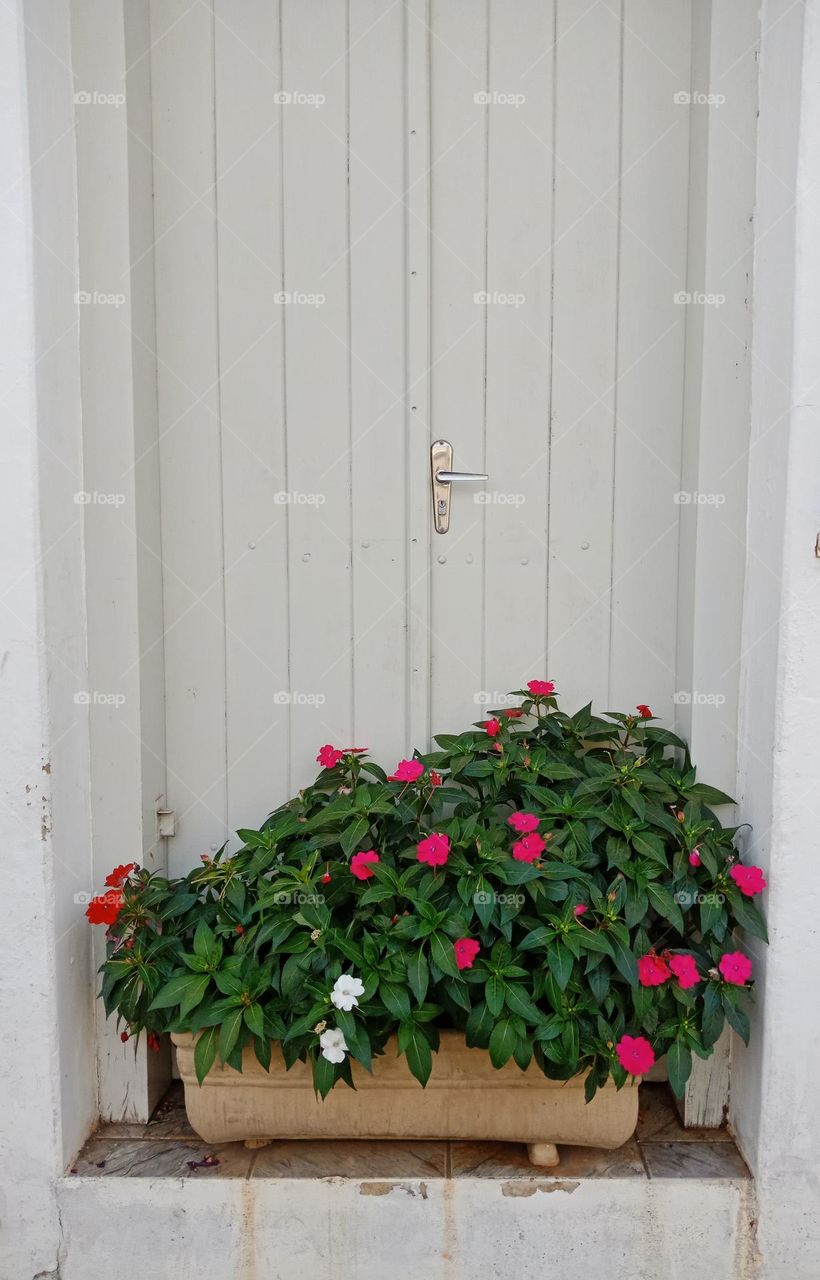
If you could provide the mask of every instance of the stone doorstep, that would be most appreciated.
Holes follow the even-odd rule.
[[[68,1178],[191,1178],[203,1181],[223,1179],[348,1179],[378,1185],[392,1179],[426,1182],[431,1179],[492,1179],[526,1184],[585,1179],[750,1179],[750,1173],[727,1130],[684,1129],[666,1084],[641,1085],[639,1122],[635,1137],[615,1152],[578,1147],[559,1147],[561,1162],[553,1172],[532,1167],[523,1145],[497,1142],[331,1140],[284,1140],[254,1151],[240,1143],[204,1144],[187,1122],[181,1085],[173,1086],[148,1124],[115,1124],[101,1127],[89,1140],[67,1173]]]

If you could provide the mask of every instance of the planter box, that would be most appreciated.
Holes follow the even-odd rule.
[[[298,1061],[288,1072],[276,1046],[269,1074],[258,1063],[250,1045],[245,1050],[242,1073],[215,1064],[201,1087],[197,1083],[193,1060],[193,1038],[188,1034],[174,1034],[189,1121],[201,1138],[208,1143],[243,1140],[249,1145],[261,1145],[276,1139],[427,1139],[496,1140],[527,1143],[532,1164],[551,1167],[559,1163],[555,1143],[614,1149],[628,1140],[636,1128],[638,1109],[637,1081],[617,1090],[610,1079],[589,1104],[584,1101],[582,1076],[565,1082],[548,1080],[534,1063],[523,1073],[513,1062],[494,1070],[486,1051],[468,1048],[459,1032],[444,1031],[426,1089],[422,1089],[396,1051],[395,1039],[388,1042],[385,1055],[375,1060],[372,1075],[353,1062],[355,1091],[340,1083],[323,1102],[315,1095],[310,1066]]]

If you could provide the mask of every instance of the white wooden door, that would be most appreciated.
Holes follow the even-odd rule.
[[[689,87],[690,4],[685,0],[448,0],[210,0],[152,0],[151,12],[159,398],[166,639],[168,800],[179,816],[171,866],[180,871],[237,827],[252,825],[312,776],[321,743],[367,746],[390,765],[436,731],[459,730],[481,716],[484,700],[537,676],[555,679],[569,706],[647,703],[671,716],[674,675],[685,308],[674,300],[685,284],[689,114],[675,98]],[[490,473],[486,489],[454,491],[449,534],[433,533],[428,447],[439,436],[452,442],[457,468]]]

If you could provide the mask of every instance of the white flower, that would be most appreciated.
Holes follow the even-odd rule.
[[[358,1005],[358,997],[364,993],[364,985],[360,979],[351,974],[342,974],[336,981],[330,996],[331,1001],[336,1008],[349,1012],[353,1007]]]
[[[323,1058],[334,1064],[343,1063],[348,1048],[342,1031],[337,1028],[326,1030],[321,1034],[319,1041]]]

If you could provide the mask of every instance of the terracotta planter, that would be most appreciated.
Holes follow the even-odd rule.
[[[269,1074],[259,1065],[250,1046],[245,1051],[242,1073],[215,1064],[200,1088],[193,1068],[193,1038],[188,1034],[173,1035],[190,1124],[205,1142],[245,1141],[247,1145],[262,1145],[275,1139],[428,1139],[497,1140],[527,1143],[532,1164],[553,1167],[559,1160],[555,1143],[614,1149],[630,1138],[637,1124],[638,1090],[633,1081],[618,1091],[610,1080],[588,1105],[584,1100],[582,1076],[565,1082],[547,1080],[534,1063],[523,1073],[513,1062],[495,1071],[486,1051],[467,1048],[460,1033],[442,1032],[440,1052],[433,1055],[433,1072],[424,1090],[411,1075],[404,1059],[397,1056],[395,1040],[388,1042],[386,1054],[375,1060],[372,1075],[353,1062],[356,1091],[339,1084],[323,1102],[314,1094],[311,1067],[298,1061],[288,1072],[276,1046]]]

